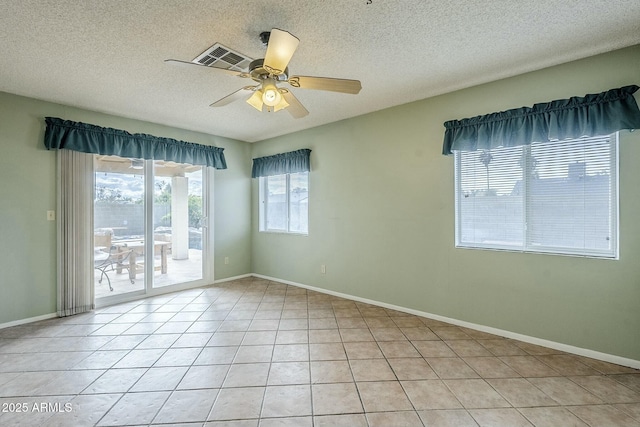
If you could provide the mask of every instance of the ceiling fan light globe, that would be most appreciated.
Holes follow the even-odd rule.
[[[274,112],[287,108],[289,105],[289,104],[281,95],[281,99],[280,102],[276,105],[274,107]]]
[[[262,112],[263,104],[263,100],[262,102],[263,95],[262,90],[256,90],[254,93],[246,102],[258,110]]]
[[[277,87],[272,79],[267,79],[263,84],[262,90],[263,94],[262,95],[262,100],[264,104],[270,107],[273,107],[279,104],[282,98],[281,94],[279,92]]]
[[[281,97],[277,90],[267,90],[263,95],[263,103],[271,107],[278,105],[280,103]]]

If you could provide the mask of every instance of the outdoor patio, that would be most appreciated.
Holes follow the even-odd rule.
[[[189,258],[181,260],[174,260],[170,254],[167,258],[167,273],[163,275],[159,269],[154,269],[153,287],[161,287],[179,283],[197,280],[202,278],[202,251],[197,249],[189,249]],[[123,269],[120,274],[115,270],[107,270],[113,291],[109,291],[109,287],[106,277],[99,284],[100,275],[100,271],[96,270],[94,275],[95,295],[96,299],[104,297],[117,295],[134,291],[139,291],[144,289],[144,274],[139,268],[136,274],[135,283],[131,283],[127,269]],[[160,257],[156,255],[155,265],[160,266]]]

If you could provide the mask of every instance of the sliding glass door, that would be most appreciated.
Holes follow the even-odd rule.
[[[133,295],[166,291],[179,287],[203,284],[207,274],[205,251],[207,247],[207,171],[204,167],[165,161],[148,161],[110,156],[96,156],[94,215],[94,239],[95,293],[97,301],[129,298]]]
[[[203,228],[205,219],[203,207],[204,194],[203,189],[203,170],[201,166],[188,165],[157,161],[154,165],[153,233],[155,261],[154,270],[160,269],[161,275],[154,275],[153,287],[161,287],[203,279]],[[171,269],[167,269],[170,261]]]

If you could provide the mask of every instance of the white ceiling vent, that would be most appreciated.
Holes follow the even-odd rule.
[[[250,63],[253,59],[218,43],[216,43],[194,59],[193,58],[192,62],[212,67],[237,71],[246,71]]]

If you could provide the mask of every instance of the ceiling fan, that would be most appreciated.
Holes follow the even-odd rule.
[[[299,44],[299,39],[288,32],[275,28],[268,32],[264,32],[260,34],[261,41],[268,46],[264,58],[253,60],[217,43],[192,61],[184,61],[172,59],[165,60],[166,63],[178,65],[198,66],[216,69],[241,78],[249,78],[258,84],[246,86],[212,103],[211,107],[221,107],[229,104],[234,101],[245,98],[247,103],[260,111],[276,112],[285,108],[295,118],[305,117],[309,113],[288,88],[278,87],[278,83],[286,83],[295,88],[331,91],[350,94],[358,94],[361,89],[361,83],[357,80],[304,76],[289,76],[288,64]],[[248,64],[246,70],[241,64]]]

